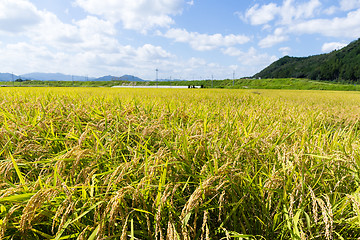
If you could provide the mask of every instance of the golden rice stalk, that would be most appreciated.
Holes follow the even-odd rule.
[[[125,222],[123,224],[122,233],[120,239],[121,240],[128,240],[127,235],[128,216],[127,215]]]
[[[206,192],[219,177],[215,176],[212,176],[206,180],[194,191],[185,205],[181,213],[181,219],[184,219],[187,214],[193,209],[199,206],[199,205],[201,201],[202,194]]]
[[[124,198],[128,192],[129,193],[130,193],[134,191],[134,189],[132,186],[130,186],[123,188],[116,192],[114,196],[109,200],[102,217],[104,220],[101,225],[99,231],[99,235],[103,234],[105,230],[105,221],[107,221],[107,225],[109,233],[114,228],[116,221],[117,217],[119,216],[122,221],[122,224],[124,228],[127,223],[127,212],[128,212],[126,208],[123,208]],[[126,219],[126,222],[124,222],[124,219]]]
[[[68,216],[72,214],[77,205],[78,201],[75,202],[67,200],[64,201],[62,205],[63,205],[62,208],[57,211],[55,215],[53,220],[53,224],[52,228],[54,229],[55,222],[61,217],[60,223],[58,227],[58,230],[56,234],[60,232],[62,229],[67,220]]]
[[[193,209],[197,209],[200,204],[201,205],[203,193],[205,196],[207,192],[215,181],[220,178],[217,176],[211,176],[211,177],[204,181],[192,194],[182,210],[180,217],[182,223],[184,221],[186,217]],[[182,228],[182,233],[184,237],[184,239],[189,239],[188,227],[190,227],[189,224],[184,225],[183,223]]]
[[[179,240],[176,237],[176,229],[174,227],[173,223],[170,221],[168,221],[167,231],[166,240]]]
[[[40,208],[42,204],[53,199],[58,193],[59,192],[55,189],[50,188],[48,189],[42,189],[40,190],[34,195],[30,198],[27,204],[23,210],[23,213],[20,220],[20,228],[23,232],[24,231],[28,229],[31,229],[32,225],[31,224],[33,219],[34,219],[36,212],[36,210]]]
[[[161,215],[163,206],[166,202],[168,197],[170,196],[172,192],[168,189],[172,186],[171,185],[170,183],[169,186],[168,184],[162,194],[162,196],[160,200],[160,204],[158,206],[157,212],[155,218],[156,221],[155,232],[156,239],[158,239],[158,234],[160,234],[160,240],[162,240],[164,239],[162,230],[161,225]]]
[[[310,194],[312,201],[312,214],[314,218],[315,223],[319,222],[318,221],[318,210],[317,199],[311,187],[309,187]]]
[[[86,236],[85,237],[87,231],[89,230],[90,226],[86,226],[83,230],[79,235],[77,238],[77,240],[86,240],[87,239]]]
[[[8,222],[11,218],[12,214],[20,208],[22,207],[18,205],[15,205],[11,207],[6,215],[2,221],[0,225],[0,239],[4,239],[2,238],[6,235],[5,234],[7,228],[7,224]]]
[[[223,191],[219,198],[219,211],[218,218],[218,222],[222,222],[221,216],[222,216],[223,205],[225,201],[225,196],[226,192],[224,191]]]
[[[204,210],[203,222],[202,226],[201,230],[202,228],[202,233],[200,239],[203,240],[210,240],[209,233],[209,229],[207,224],[209,212],[206,210],[205,212]]]
[[[319,198],[317,198],[317,202],[321,209],[322,217],[323,215],[323,220],[325,227],[325,236],[327,240],[329,240],[333,239],[332,232],[333,224],[333,220],[331,217],[332,213],[331,215],[329,208],[330,207],[331,210],[331,206],[329,206],[321,199]]]

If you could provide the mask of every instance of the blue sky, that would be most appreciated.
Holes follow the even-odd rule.
[[[360,0],[286,0],[282,1],[266,0],[241,1],[237,0],[57,0],[0,0],[0,72],[12,72],[17,75],[34,72],[60,73],[98,77],[106,75],[120,76],[126,74],[130,74],[153,81],[156,77],[155,69],[159,69],[159,78],[186,79],[222,79],[236,77],[251,76],[278,59],[286,55],[295,56],[305,56],[326,53],[345,46],[350,42],[360,37]]]

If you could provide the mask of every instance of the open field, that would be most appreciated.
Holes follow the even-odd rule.
[[[293,78],[283,78],[281,79],[238,79],[232,80],[228,79],[224,80],[205,80],[183,81],[158,81],[160,82],[152,81],[140,82],[118,81],[39,81],[31,80],[33,81],[15,82],[2,82],[0,86],[21,86],[28,87],[32,86],[43,87],[102,87],[125,86],[133,87],[138,86],[156,87],[160,88],[165,85],[174,88],[177,86],[190,86],[188,85],[203,86],[206,88],[218,88],[241,89],[281,89],[304,90],[315,90],[348,91],[360,91],[360,86],[353,83],[337,82],[333,81],[329,82],[325,81],[316,81],[307,79]]]
[[[249,239],[356,239],[360,237],[360,122],[360,93],[354,92],[268,90],[163,89],[58,88],[1,88],[0,101],[0,239]]]

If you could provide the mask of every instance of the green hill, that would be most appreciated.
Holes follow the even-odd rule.
[[[347,46],[339,50],[336,50],[330,53],[305,57],[292,57],[286,56],[273,63],[269,66],[254,76],[256,78],[306,78],[314,80],[343,81],[354,83],[360,81],[360,39],[352,42]]]

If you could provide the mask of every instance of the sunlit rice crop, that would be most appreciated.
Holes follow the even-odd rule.
[[[70,88],[2,88],[0,98],[0,239],[251,239],[356,239],[360,237],[360,205],[359,174],[360,162],[359,135],[360,95],[356,92],[334,92],[263,90],[151,89]]]

